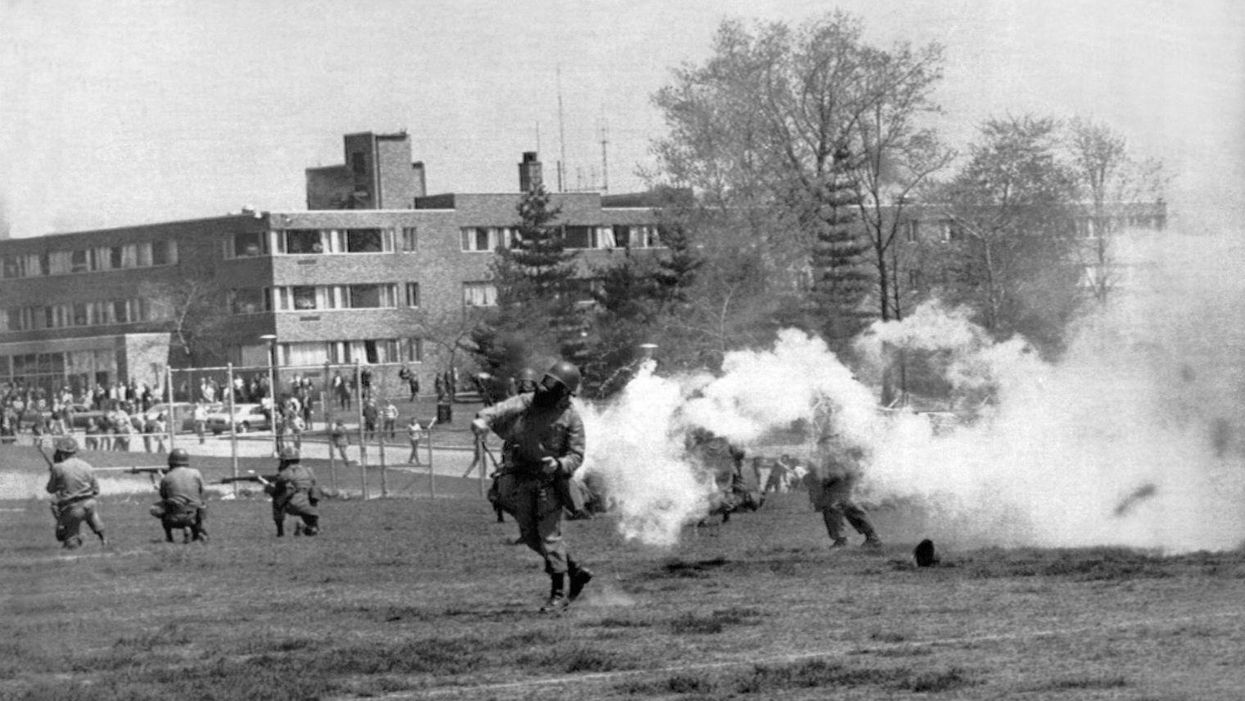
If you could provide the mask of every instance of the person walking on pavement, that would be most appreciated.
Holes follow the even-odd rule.
[[[102,547],[108,545],[96,501],[100,488],[91,465],[77,456],[78,449],[77,442],[71,437],[62,437],[56,441],[46,490],[53,498],[52,511],[56,521],[55,538],[67,549],[74,549],[81,546],[80,527],[85,522],[99,539]]]
[[[547,371],[535,393],[519,395],[480,410],[471,425],[478,437],[492,430],[503,439],[503,470],[514,476],[501,500],[513,508],[523,543],[543,558],[546,572],[550,579],[550,594],[541,611],[545,613],[559,613],[579,596],[593,575],[568,554],[562,535],[562,516],[565,505],[557,481],[569,479],[582,464],[586,442],[583,420],[570,401],[580,386],[580,372],[573,364],[560,360]]]
[[[412,417],[407,427],[408,438],[410,443],[411,449],[410,455],[407,462],[413,465],[422,465],[419,455],[419,448],[423,435],[423,429],[417,418]]]
[[[350,463],[347,454],[347,449],[349,445],[349,435],[342,420],[337,420],[332,428],[330,435],[331,449],[338,451],[344,466]]]
[[[151,510],[152,515],[160,518],[167,542],[174,542],[173,531],[177,529],[190,528],[193,541],[206,542],[208,538],[204,523],[206,515],[206,502],[203,478],[199,470],[190,466],[190,457],[186,449],[176,448],[169,453],[167,462],[170,469],[163,476],[158,486],[161,500]]]

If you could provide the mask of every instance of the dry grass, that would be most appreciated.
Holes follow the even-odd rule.
[[[914,532],[910,515],[892,507],[875,515],[889,544],[881,553],[829,551],[819,520],[801,494],[782,495],[725,525],[688,530],[681,546],[663,551],[621,541],[610,518],[567,524],[570,545],[598,574],[581,601],[560,618],[535,613],[547,586],[536,555],[506,543],[516,528],[498,523],[471,483],[450,491],[441,499],[326,502],[322,537],[275,539],[264,500],[216,501],[210,506],[211,545],[164,545],[156,521],[146,515],[147,496],[104,499],[103,509],[115,547],[105,553],[92,544],[68,557],[56,549],[44,502],[3,502],[0,590],[6,592],[0,628],[0,698],[30,699],[477,698],[784,698],[1068,698],[1239,698],[1245,631],[1245,558],[1239,552],[1168,557],[1119,549],[943,551],[944,566],[920,570],[911,564],[911,547],[928,533]]]

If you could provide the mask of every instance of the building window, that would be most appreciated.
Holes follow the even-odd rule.
[[[411,338],[406,342],[407,352],[405,359],[408,362],[413,362],[422,363],[424,358],[423,338]]]
[[[407,307],[420,307],[420,285],[416,282],[408,282],[405,286],[405,303]]]
[[[630,248],[647,248],[660,246],[657,229],[651,226],[615,225],[613,229],[616,246]]]
[[[496,286],[490,282],[463,282],[464,301],[464,305],[470,307],[481,307],[496,306],[497,302],[497,293]]]
[[[316,288],[312,286],[296,286],[291,288],[291,296],[293,309],[298,310],[309,310],[317,308],[316,301]]]
[[[166,241],[158,241],[152,242],[152,265],[159,266],[177,264],[177,248],[176,241],[168,240]]]
[[[70,252],[70,270],[74,273],[89,272],[90,268],[90,257],[88,248],[79,250],[74,250]]]
[[[461,247],[463,251],[493,252],[499,247],[510,248],[512,240],[516,239],[516,234],[513,229],[502,227],[464,227],[461,231]]]
[[[417,227],[402,227],[402,252],[415,252],[418,242]]]
[[[393,285],[352,285],[347,287],[348,293],[348,307],[353,308],[379,308],[395,306],[393,298]]]
[[[907,222],[906,231],[906,240],[909,242],[916,242],[919,240],[920,230],[920,221],[916,219],[912,219]]]
[[[284,253],[291,254],[311,254],[322,253],[324,249],[321,239],[321,231],[314,230],[284,230]]]
[[[366,154],[362,152],[353,152],[351,155],[352,172],[357,175],[366,175],[368,171],[367,172]]]
[[[230,307],[233,314],[248,314],[266,311],[264,288],[241,288],[230,290]]]
[[[25,268],[24,259],[20,256],[7,256],[3,258],[3,276],[6,278],[20,278],[25,276]]]
[[[349,229],[345,231],[346,243],[345,250],[350,253],[377,253],[386,251],[382,229]]]
[[[232,235],[228,242],[230,247],[226,256],[232,258],[247,257],[255,257],[267,254],[267,237],[261,232],[240,232]]]
[[[584,226],[564,226],[562,231],[563,235],[564,246],[568,248],[577,249],[586,249],[592,247],[591,235],[592,231],[592,227]]]

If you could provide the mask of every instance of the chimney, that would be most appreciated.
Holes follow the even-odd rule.
[[[523,152],[522,161],[519,165],[519,181],[520,191],[525,193],[534,190],[542,185],[542,168],[540,163],[537,158],[537,152]]]

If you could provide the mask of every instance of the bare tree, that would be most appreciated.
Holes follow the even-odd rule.
[[[1106,300],[1111,289],[1117,285],[1117,267],[1112,254],[1113,235],[1118,227],[1120,209],[1130,203],[1161,200],[1165,182],[1161,163],[1155,160],[1136,161],[1130,157],[1125,138],[1104,124],[1078,118],[1071,121],[1069,143],[1073,166],[1089,205],[1088,230],[1090,245],[1082,249],[1086,269],[1092,271],[1088,278],[1094,297],[1101,302]]]

